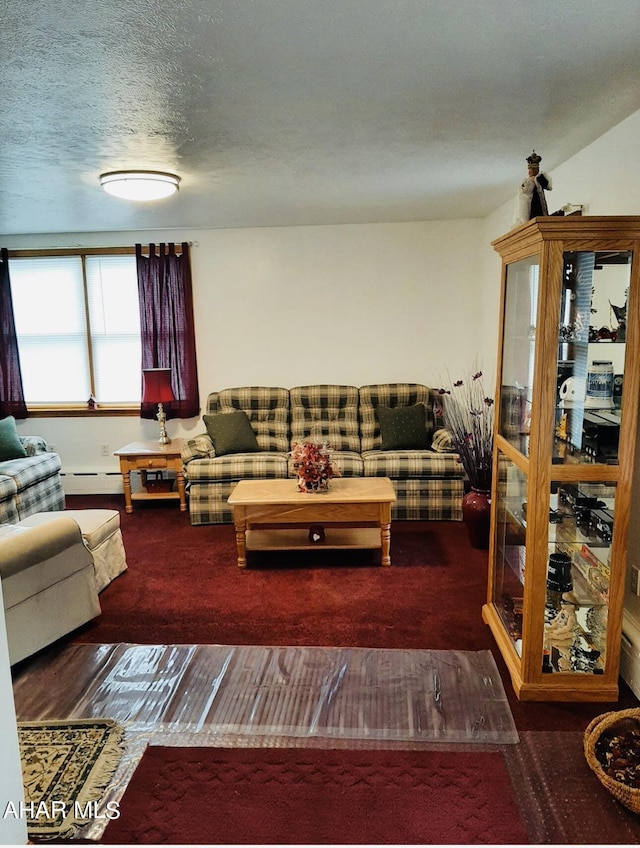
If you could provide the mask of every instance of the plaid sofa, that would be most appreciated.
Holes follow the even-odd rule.
[[[0,524],[14,523],[38,512],[64,510],[65,500],[61,479],[61,461],[59,455],[48,451],[45,440],[38,436],[19,437],[27,452],[28,457],[0,462]]]
[[[274,387],[242,387],[213,392],[208,396],[206,414],[211,415],[242,410],[247,414],[259,446],[258,451],[217,456],[208,433],[201,433],[183,444],[182,457],[189,500],[190,521],[194,525],[232,522],[232,511],[226,501],[238,480],[295,477],[289,453],[293,444],[302,440],[325,441],[331,446],[332,459],[342,476],[381,476],[390,478],[397,495],[392,517],[397,520],[462,520],[461,506],[464,489],[464,472],[456,454],[452,452],[439,411],[438,393],[421,384],[393,383],[359,387],[324,384],[301,386],[289,389]],[[376,407],[408,407],[423,403],[431,448],[422,450],[383,450]]]

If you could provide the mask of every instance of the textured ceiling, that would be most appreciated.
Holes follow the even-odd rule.
[[[525,172],[524,159],[535,146],[549,171],[640,107],[640,15],[636,0],[273,0],[10,0],[1,7],[0,232],[4,234],[188,227],[204,228],[416,220],[484,216],[509,199]],[[183,178],[178,196],[150,205],[136,205],[105,195],[97,185],[100,172],[137,167],[176,171]]]

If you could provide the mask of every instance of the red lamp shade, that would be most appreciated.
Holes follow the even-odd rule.
[[[164,403],[176,400],[171,385],[171,369],[167,368],[156,368],[152,369],[143,369],[142,374],[143,380],[142,403]]]

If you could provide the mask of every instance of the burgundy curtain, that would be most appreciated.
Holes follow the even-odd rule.
[[[19,356],[10,284],[8,250],[2,247],[0,262],[0,419],[10,415],[20,419],[26,418],[28,414],[24,398]]]
[[[142,356],[142,368],[170,368],[172,389],[176,400],[164,405],[167,418],[188,418],[198,416],[200,411],[198,390],[192,285],[188,244],[184,242],[180,254],[176,253],[174,244],[159,244],[157,254],[155,244],[149,244],[148,256],[142,254],[142,245],[136,244],[136,256],[141,324]],[[141,418],[154,418],[157,412],[157,404],[142,404],[141,409]]]

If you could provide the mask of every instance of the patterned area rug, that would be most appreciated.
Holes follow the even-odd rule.
[[[105,791],[113,777],[124,751],[123,741],[124,731],[122,726],[109,719],[91,719],[48,722],[20,722],[18,728],[25,796],[23,810],[16,805],[15,815],[26,814],[29,837],[50,839],[73,838],[79,829],[93,819],[109,816],[109,810],[104,808]]]

